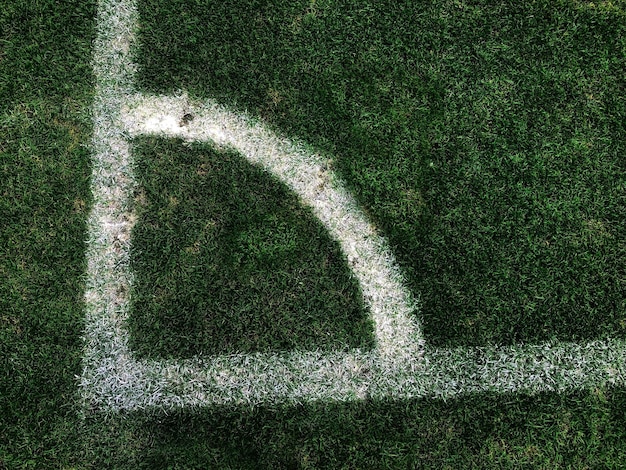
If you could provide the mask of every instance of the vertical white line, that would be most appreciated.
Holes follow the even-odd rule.
[[[101,0],[98,5],[93,60],[93,68],[96,80],[96,86],[93,107],[93,136],[91,189],[93,198],[93,205],[88,221],[89,232],[87,249],[86,316],[84,370],[81,384],[84,391],[97,389],[109,381],[123,381],[123,371],[132,361],[128,345],[128,338],[122,324],[127,308],[127,296],[132,280],[128,264],[130,235],[134,218],[129,208],[128,196],[132,191],[133,184],[128,145],[120,119],[120,110],[126,97],[132,92],[134,67],[130,55],[136,17],[136,8],[134,0]]]

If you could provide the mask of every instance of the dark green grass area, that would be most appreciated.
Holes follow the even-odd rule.
[[[286,187],[273,176],[250,164],[241,156],[231,151],[220,151],[205,145],[182,146],[182,142],[145,138],[137,141],[134,149],[138,187],[135,201],[138,220],[133,232],[131,263],[135,278],[129,325],[134,346],[142,355],[176,357],[198,354],[222,354],[238,352],[326,349],[369,348],[373,342],[373,324],[364,308],[357,280],[353,277],[337,243],[330,240],[326,230]]]
[[[45,468],[48,462],[54,462],[68,451],[64,441],[76,425],[75,420],[76,375],[80,373],[81,337],[84,316],[81,283],[85,267],[84,252],[85,220],[90,206],[88,152],[84,145],[89,139],[89,126],[77,116],[86,98],[73,95],[60,102],[54,100],[28,101],[0,114],[0,265],[0,468]]]
[[[264,119],[281,132],[306,140],[333,155],[335,166],[382,232],[388,237],[415,293],[421,296],[424,330],[430,344],[442,346],[505,344],[553,339],[578,340],[608,336],[626,337],[626,75],[626,8],[624,2],[534,1],[402,1],[383,4],[371,1],[234,1],[148,0],[140,2],[139,85],[143,90],[162,93],[185,89],[197,97],[212,97]]]
[[[61,463],[74,461],[79,427],[75,403],[77,388],[76,375],[80,374],[81,342],[84,315],[81,286],[85,268],[84,257],[85,222],[90,207],[89,166],[90,119],[86,111],[90,105],[93,86],[89,63],[93,33],[94,2],[65,0],[50,2],[0,2],[0,468],[9,470],[25,468],[58,468]]]
[[[477,396],[445,402],[434,400],[419,400],[404,402],[363,402],[346,404],[316,403],[286,408],[227,409],[223,408],[167,413],[122,415],[114,428],[118,439],[109,441],[109,465],[116,468],[177,469],[444,469],[564,469],[621,468],[626,457],[625,394],[623,390],[601,390],[565,396],[545,395],[535,396]],[[97,441],[92,443],[94,448],[102,448]]]
[[[91,39],[95,9],[94,2],[88,1],[79,3],[72,0],[38,1],[21,1],[3,0],[0,4],[0,95],[0,112],[8,112],[16,105],[35,99],[52,100],[61,100],[69,96],[76,96],[77,88],[84,91],[84,84],[91,76],[91,65],[88,59],[91,53]]]

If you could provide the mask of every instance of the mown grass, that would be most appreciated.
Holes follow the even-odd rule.
[[[499,344],[621,336],[626,332],[625,246],[626,169],[624,165],[626,98],[626,42],[624,2],[593,3],[564,1],[504,2],[481,1],[457,2],[399,1],[391,5],[360,1],[240,2],[232,0],[209,5],[201,2],[149,0],[140,4],[142,22],[139,83],[144,90],[167,93],[185,88],[195,95],[212,97],[261,117],[281,132],[307,140],[332,154],[334,165],[393,246],[414,291],[423,300],[422,317],[429,343],[443,346]]]
[[[144,355],[167,357],[188,357],[197,354],[221,354],[243,352],[328,349],[341,350],[352,347],[370,348],[373,344],[373,325],[364,307],[358,283],[351,273],[337,242],[331,240],[321,224],[284,185],[261,169],[252,166],[242,157],[230,151],[219,151],[206,145],[183,146],[181,142],[145,138],[137,141],[134,149],[138,190],[134,199],[138,220],[133,232],[132,267],[135,279],[129,325],[134,349]]]
[[[83,296],[85,221],[91,204],[89,190],[89,110],[93,89],[90,65],[95,9],[94,2],[59,0],[26,3],[4,2],[0,9],[0,469],[85,468],[147,469],[344,468],[620,468],[626,460],[626,397],[623,389],[606,388],[565,395],[477,395],[448,401],[424,400],[343,404],[317,403],[281,408],[211,408],[166,414],[157,410],[109,415],[79,405],[76,376],[80,374]],[[614,9],[598,13],[600,19],[621,14],[620,2],[601,2],[597,6]],[[619,115],[606,114],[608,124],[620,137]],[[585,19],[596,14],[583,12],[578,28],[590,28]],[[579,2],[566,11],[571,12],[590,4]],[[620,105],[619,87],[612,98]]]
[[[85,222],[90,206],[89,177],[89,145],[91,128],[88,110],[93,90],[90,62],[95,6],[94,2],[64,0],[52,2],[3,2],[0,6],[0,468],[52,468],[74,460],[78,430],[75,375],[80,374],[81,338],[84,317],[81,285],[85,269],[84,256]]]
[[[195,412],[187,411],[158,417],[142,415],[137,417],[136,442],[141,442],[139,462],[147,468],[225,468],[240,469],[269,468],[386,469],[537,468],[618,468],[624,456],[624,391],[609,390],[566,396],[544,395],[533,397],[505,396],[479,396],[446,402],[426,400],[403,402],[364,402],[349,404],[313,403],[291,408],[224,409]]]

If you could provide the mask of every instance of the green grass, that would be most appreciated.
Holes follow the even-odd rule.
[[[56,2],[2,2],[0,12],[0,468],[52,468],[74,460],[80,424],[74,403],[76,395],[75,375],[80,374],[81,340],[84,316],[81,285],[85,270],[84,255],[85,222],[90,207],[89,164],[90,119],[87,112],[93,92],[90,59],[95,7],[93,2],[64,0]]]
[[[583,2],[398,2],[382,7],[375,1],[226,2],[205,5],[199,2],[150,0],[140,3],[140,86],[151,92],[172,92],[183,88],[200,97],[213,97],[236,108],[248,110],[288,135],[305,139],[331,154],[336,168],[384,234],[388,236],[416,295],[422,296],[424,329],[430,344],[444,346],[501,344],[623,336],[626,331],[625,239],[626,231],[626,168],[624,161],[626,134],[626,26],[623,1],[593,5]]]
[[[448,401],[424,400],[344,404],[318,403],[282,408],[212,408],[165,414],[157,411],[109,415],[79,407],[76,376],[81,373],[85,221],[90,208],[89,179],[90,105],[94,89],[90,66],[95,4],[89,1],[41,0],[34,2],[2,2],[0,14],[0,469],[133,469],[358,468],[620,468],[626,460],[626,396],[623,389],[606,388],[565,395],[477,395]],[[583,272],[606,263],[606,276],[586,277],[580,285],[605,294],[595,301],[615,304],[613,312],[623,312],[623,266],[618,263],[624,228],[609,215],[619,215],[623,181],[624,103],[623,46],[624,2],[611,2],[555,4],[550,8],[537,3],[535,16],[513,15],[511,5],[495,15],[496,7],[485,8],[488,14],[461,2],[454,15],[446,3],[438,5],[439,12],[415,6],[424,25],[441,22],[450,26],[406,31],[423,43],[448,35],[448,48],[432,50],[449,58],[424,81],[412,86],[434,102],[404,119],[393,105],[397,93],[378,92],[376,83],[404,87],[400,51],[414,49],[383,38],[401,27],[390,28],[389,17],[409,21],[392,6],[384,11],[351,13],[345,4],[334,13],[345,12],[346,28],[333,19],[337,33],[356,34],[366,18],[373,26],[367,34],[380,37],[378,57],[388,68],[364,67],[362,74],[372,77],[371,94],[346,97],[344,108],[360,116],[326,120],[327,134],[290,129],[289,105],[282,111],[268,110],[266,117],[282,127],[276,116],[285,113],[285,131],[309,139],[342,159],[342,173],[395,244],[407,271],[413,258],[403,250],[424,210],[409,191],[403,200],[398,195],[414,186],[413,175],[421,174],[424,185],[441,194],[457,194],[465,209],[471,209],[467,196],[472,186],[447,186],[463,168],[475,179],[477,162],[511,186],[501,197],[523,197],[515,191],[516,164],[541,177],[558,168],[573,195],[554,194],[557,215],[579,215],[571,207],[589,207],[590,224],[587,231],[565,231],[583,219],[552,219],[544,228],[562,227],[561,237],[584,248],[566,252],[582,256]],[[539,38],[550,36],[564,63],[552,63],[553,81],[538,82],[532,117],[534,139],[551,143],[554,157],[571,158],[548,164],[532,152],[519,152],[526,158],[503,167],[484,159],[485,145],[528,145],[522,135],[506,131],[504,111],[533,84],[523,81],[494,110],[494,101],[479,101],[504,92],[502,80],[491,94],[474,87],[475,95],[464,95],[457,69],[467,68],[467,76],[481,70],[475,63],[481,55],[466,57],[451,46],[471,52],[477,44],[496,53],[501,42],[520,48],[519,42],[552,60]],[[318,64],[339,61],[364,41],[332,43],[333,34],[319,35]],[[450,159],[448,177],[434,178],[413,160],[390,156],[403,154],[402,145],[409,145],[409,156],[423,151],[436,166]],[[333,111],[332,100],[322,100],[327,80],[320,85],[319,104],[308,109],[310,126]],[[476,31],[497,31],[496,20],[513,25],[522,18],[517,37],[493,39]],[[583,85],[598,87],[592,94],[602,100],[596,110],[574,99]],[[352,75],[340,73],[336,86],[354,94],[349,79],[362,80],[357,67]],[[606,316],[592,324],[619,334],[619,317]],[[518,70],[500,54],[499,61],[491,61],[494,72]],[[316,19],[314,10],[298,12],[294,29]],[[244,31],[246,18],[232,4],[228,15]],[[490,190],[489,177],[476,179],[476,194]],[[477,158],[457,163],[452,156],[464,149]],[[577,273],[576,259],[558,258],[573,263],[553,271]],[[390,211],[405,209],[405,216],[392,215],[383,227],[385,203]],[[365,156],[358,160],[359,150],[347,150],[360,136]],[[446,345],[445,332],[429,332],[429,338]],[[184,8],[172,11],[178,22],[190,15]],[[462,228],[462,212],[445,224]],[[395,133],[374,124],[398,122]],[[528,221],[539,221],[542,212],[528,211]],[[459,89],[449,97],[447,85],[457,81]],[[425,189],[422,195],[432,213],[432,201]],[[319,77],[334,70],[318,65]],[[488,124],[501,140],[488,138]],[[446,130],[449,140],[431,140]],[[581,328],[582,312],[570,328]],[[492,28],[476,29],[475,24],[485,21]],[[548,118],[539,112],[543,107],[554,113]],[[244,94],[230,97],[245,105]],[[239,76],[233,71],[231,94]],[[264,182],[264,190],[282,191]],[[457,334],[453,344],[468,342]],[[197,30],[208,27],[199,17]],[[571,330],[554,330],[562,338]],[[495,121],[483,120],[488,110]],[[154,142],[169,149],[174,143]],[[412,144],[402,143],[414,132]],[[576,187],[575,175],[585,184]],[[574,74],[569,82],[560,75]],[[477,212],[466,217],[479,220]]]
[[[134,350],[149,356],[173,357],[244,352],[327,349],[366,348],[373,346],[373,324],[364,308],[358,283],[349,270],[337,242],[331,241],[325,229],[284,185],[259,168],[252,167],[242,156],[228,151],[219,152],[206,145],[182,146],[181,142],[146,138],[138,141],[134,150],[139,188],[134,199],[139,220],[133,232],[132,267],[135,277],[129,325]]]
[[[492,468],[496,469],[619,468],[624,457],[624,391],[608,391],[568,396],[543,395],[535,397],[514,397],[483,396],[446,402],[426,400],[403,402],[368,402],[349,404],[310,404],[291,408],[216,409],[199,412],[177,412],[167,415],[125,414],[126,441],[121,442],[113,461],[118,468],[192,469],[254,469],[261,468],[296,469],[441,469]]]

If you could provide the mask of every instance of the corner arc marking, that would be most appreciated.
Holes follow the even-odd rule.
[[[192,104],[185,95],[173,96],[160,96],[137,94],[127,100],[121,114],[122,124],[131,136],[150,134],[201,142],[209,142],[234,149],[253,163],[274,174],[299,196],[303,203],[310,207],[332,237],[339,242],[351,268],[360,283],[365,301],[371,309],[375,327],[378,355],[391,367],[393,363],[414,362],[421,354],[423,344],[416,316],[417,302],[404,286],[404,281],[391,250],[384,239],[378,235],[354,199],[321,156],[307,150],[303,145],[276,135],[261,123],[241,114],[236,114],[211,100]],[[180,117],[189,111],[195,115],[193,121],[180,125]]]

